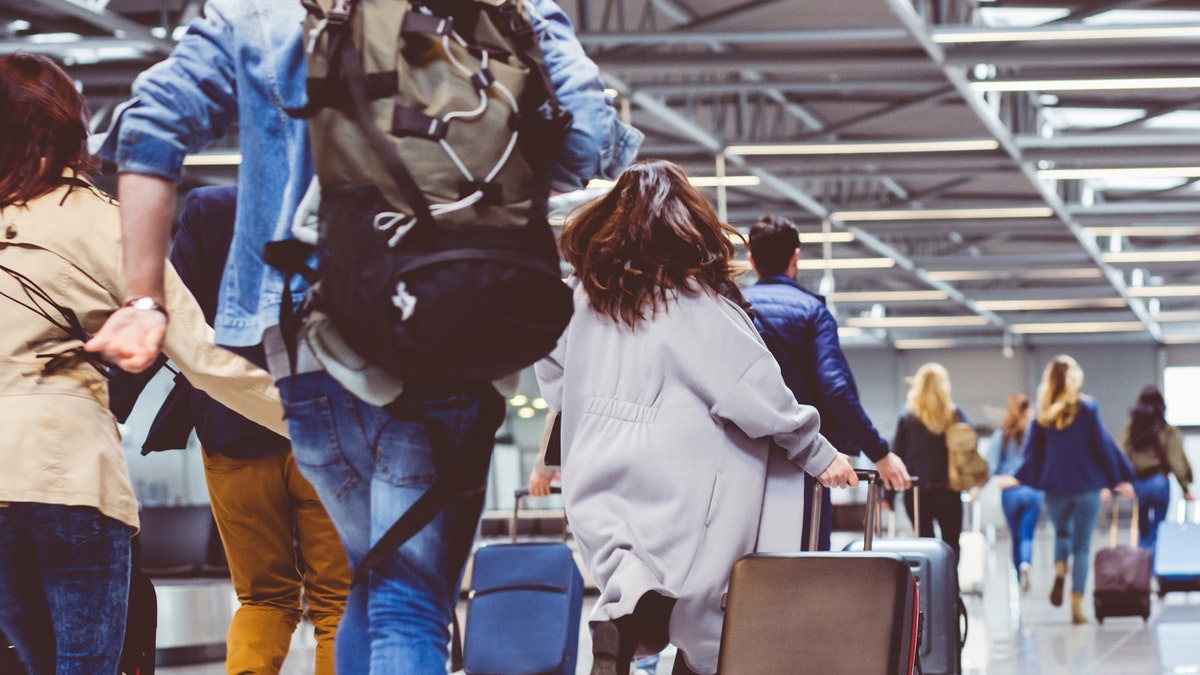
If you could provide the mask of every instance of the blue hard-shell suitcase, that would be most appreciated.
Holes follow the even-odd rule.
[[[583,597],[583,581],[568,545],[558,542],[485,545],[474,554],[472,585],[464,634],[464,670],[469,675],[575,675]]]
[[[1193,591],[1200,590],[1200,509],[1193,507],[1193,522],[1186,522],[1186,506],[1181,504],[1179,521],[1165,520],[1158,525],[1154,559],[1154,573],[1157,578],[1160,597],[1171,591]]]

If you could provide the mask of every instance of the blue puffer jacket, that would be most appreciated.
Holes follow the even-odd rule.
[[[821,433],[843,452],[854,454],[860,450],[876,463],[889,453],[889,447],[871,422],[860,404],[854,379],[840,347],[837,322],[826,308],[824,299],[785,276],[764,276],[756,285],[745,290],[744,295],[752,305],[756,325],[779,364],[787,384],[799,402],[816,407],[821,417]]]

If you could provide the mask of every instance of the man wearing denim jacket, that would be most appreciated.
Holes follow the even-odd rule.
[[[192,24],[170,57],[139,76],[133,87],[134,99],[120,112],[99,153],[119,165],[127,297],[131,304],[113,315],[88,348],[103,353],[124,369],[136,372],[150,365],[158,354],[168,318],[161,311],[163,267],[180,171],[185,154],[199,151],[239,121],[242,155],[235,233],[223,280],[216,324],[216,341],[231,348],[259,344],[278,320],[284,277],[261,261],[265,243],[290,238],[293,216],[314,173],[305,123],[284,113],[307,103],[301,27],[304,12],[298,0],[208,0],[203,15]],[[423,426],[400,421],[352,395],[321,369],[307,367],[303,351],[294,370],[275,371],[287,415],[295,460],[317,490],[338,530],[352,565],[357,565],[373,543],[433,481],[433,463]],[[445,672],[449,625],[461,570],[447,570],[446,557],[450,542],[451,506],[371,573],[369,584],[353,587],[337,637],[337,672],[419,674]],[[613,177],[634,158],[642,134],[619,122],[600,81],[597,67],[586,57],[564,12],[550,0],[526,0],[557,96],[575,118],[552,176],[552,188],[560,192],[580,188],[593,176]],[[503,414],[503,400],[492,388],[407,388],[400,402],[404,407],[444,421],[460,451],[469,452],[471,444],[490,444]],[[287,292],[300,301],[307,287],[298,277]]]

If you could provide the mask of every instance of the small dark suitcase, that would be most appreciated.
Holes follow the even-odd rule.
[[[570,548],[561,541],[485,545],[476,551],[472,563],[470,596],[463,639],[465,672],[469,675],[575,675],[578,653],[584,582]],[[515,539],[520,498],[518,494],[512,530]]]
[[[157,615],[157,595],[152,581],[141,568],[141,557],[140,536],[135,536],[132,543],[133,551],[125,638],[119,665],[120,675],[154,675],[156,662]]]
[[[1095,582],[1093,593],[1095,617],[1102,623],[1105,618],[1117,616],[1141,616],[1144,620],[1148,620],[1150,609],[1151,578],[1153,574],[1153,560],[1151,552],[1138,547],[1138,505],[1135,497],[1133,501],[1130,547],[1117,546],[1117,530],[1118,516],[1117,501],[1114,497],[1112,501],[1112,515],[1110,527],[1110,547],[1099,551],[1095,554],[1094,567]]]
[[[727,597],[717,672],[722,675],[794,675],[799,674],[844,675],[879,674],[910,675],[913,671],[920,628],[918,586],[906,562],[895,554],[870,551],[859,553],[774,553],[746,555],[733,565]],[[870,548],[875,509],[877,473],[873,471],[858,471],[860,477],[870,481],[866,529],[866,546]],[[821,487],[814,489],[810,546],[815,550],[820,519]]]
[[[912,516],[915,537],[900,537],[876,538],[871,550],[898,554],[908,563],[920,589],[920,609],[925,619],[919,649],[920,661],[923,675],[958,675],[961,671],[961,653],[966,637],[966,611],[961,597],[957,558],[948,544],[940,539],[920,536],[919,527],[920,492],[917,477],[912,477],[914,512]],[[846,550],[862,550],[862,542],[852,542]]]
[[[1157,532],[1154,560],[1154,573],[1158,581],[1160,597],[1171,591],[1200,591],[1200,510],[1193,501],[1193,522],[1187,522],[1185,502],[1179,505],[1179,518],[1177,522],[1165,520],[1160,523]]]

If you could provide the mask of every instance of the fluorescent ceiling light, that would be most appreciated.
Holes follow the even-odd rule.
[[[798,261],[797,269],[804,270],[845,269],[858,269],[889,268],[894,267],[895,261],[890,258],[880,257],[876,258],[835,258],[828,260],[821,259],[803,260]]]
[[[974,315],[959,315],[953,316],[897,317],[851,317],[846,320],[846,325],[864,328],[928,328],[978,326],[988,325],[989,321],[986,317]]]
[[[826,242],[835,243],[847,243],[855,240],[855,236],[849,232],[832,232],[827,234],[823,233],[799,233],[799,239],[800,243],[822,243]]]
[[[952,44],[1002,42],[1090,40],[1151,39],[1191,37],[1200,37],[1200,25],[1174,25],[1172,26],[1118,26],[1102,28],[1086,27],[1075,29],[1068,28],[1056,29],[990,29],[968,30],[936,30],[931,37],[935,43]]]
[[[1106,236],[1119,235],[1126,238],[1147,237],[1171,237],[1180,236],[1185,237],[1200,236],[1200,227],[1182,225],[1178,226],[1160,225],[1161,226],[1101,227],[1083,227],[1084,232],[1093,236]]]
[[[186,156],[183,162],[184,166],[237,166],[241,164],[243,156],[239,153],[206,153]]]
[[[864,332],[861,328],[846,326],[838,326],[838,334],[839,338],[856,337],[862,336]]]
[[[832,155],[865,154],[922,153],[980,151],[997,150],[1000,144],[995,139],[960,139],[955,140],[864,142],[814,143],[731,145],[726,147],[725,153],[744,156],[755,155]]]
[[[1200,343],[1200,335],[1166,335],[1163,339],[1164,344],[1195,344]]]
[[[1054,216],[1053,210],[1048,207],[995,207],[991,208],[906,209],[873,210],[857,211],[841,211],[830,214],[832,219],[844,221],[886,221],[921,220],[987,219],[1026,218],[1044,218]]]
[[[1108,322],[1074,322],[1052,323],[1025,323],[1013,324],[1009,327],[1013,333],[1022,334],[1088,333],[1119,332],[1135,332],[1144,330],[1143,324],[1136,321],[1112,321]]]
[[[1111,263],[1143,263],[1166,262],[1200,262],[1200,250],[1175,250],[1173,251],[1138,251],[1102,254],[1102,260]]]
[[[953,270],[928,272],[929,278],[945,281],[963,281],[986,280],[1006,278],[1041,279],[1077,279],[1098,278],[1102,276],[1102,272],[1097,268],[1055,268],[1053,269],[983,270]]]
[[[830,301],[848,303],[877,303],[912,301],[933,301],[944,300],[949,296],[946,292],[938,290],[922,290],[918,291],[885,291],[879,292],[875,291],[861,292],[835,292],[830,297]]]
[[[753,175],[741,175],[721,177],[709,176],[695,176],[689,177],[689,182],[696,187],[753,187],[761,184],[761,178]],[[610,189],[615,185],[615,181],[600,179],[591,179],[587,185],[587,189]]]
[[[893,342],[893,347],[897,349],[906,350],[935,349],[953,348],[957,346],[957,341],[952,339],[898,339]]]
[[[1200,285],[1173,285],[1171,286],[1152,286],[1132,287],[1128,289],[1130,295],[1136,297],[1191,297],[1200,296]]]
[[[1025,91],[1098,91],[1195,88],[1200,87],[1200,77],[1165,77],[1161,78],[1120,78],[1086,79],[1032,80],[987,80],[971,82],[969,86],[972,90],[983,92],[995,91],[1002,92]]]
[[[1159,313],[1151,315],[1154,320],[1160,322],[1200,322],[1200,312],[1196,311],[1160,311]]]
[[[1046,299],[977,301],[975,304],[978,309],[993,311],[1031,311],[1100,308],[1122,308],[1128,306],[1123,298],[1091,298],[1089,299]]]
[[[1200,167],[1148,167],[1112,168],[1056,169],[1038,170],[1038,178],[1068,180],[1078,180],[1096,178],[1154,178],[1158,177],[1183,178],[1200,177]]]

